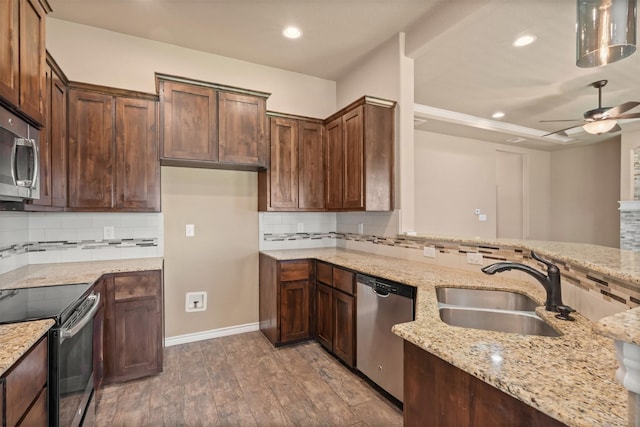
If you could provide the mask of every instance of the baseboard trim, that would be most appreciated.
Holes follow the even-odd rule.
[[[227,336],[250,332],[259,330],[259,322],[245,324],[211,330],[165,338],[164,345],[166,347],[194,342],[204,340]]]

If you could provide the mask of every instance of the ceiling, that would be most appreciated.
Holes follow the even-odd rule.
[[[597,80],[606,79],[610,81],[603,91],[603,106],[614,106],[627,101],[640,101],[640,53],[601,68],[583,69],[575,66],[575,1],[566,0],[185,0],[48,0],[53,9],[52,17],[329,79],[336,80],[370,51],[400,31],[406,31],[408,52],[415,60],[416,129],[549,150],[606,140],[614,135],[593,136],[579,130],[565,138],[541,138],[543,134],[567,127],[574,123],[539,123],[543,120],[581,118],[584,111],[597,107],[597,91],[588,85]],[[290,24],[298,25],[305,32],[300,40],[287,40],[280,35],[281,28]],[[522,48],[512,48],[513,39],[524,33],[533,33],[537,42]],[[640,120],[619,123],[624,131],[640,129]],[[507,114],[502,120],[491,119],[491,114],[499,110]],[[514,143],[505,141],[515,137],[525,140]],[[629,112],[640,112],[639,107]]]

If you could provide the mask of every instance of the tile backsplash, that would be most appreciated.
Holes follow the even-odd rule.
[[[302,212],[298,213],[284,212],[259,212],[259,250],[272,250],[329,247],[335,247],[335,240],[332,234],[336,232],[336,213],[322,213]]]
[[[0,212],[0,274],[10,271],[28,264],[153,257],[163,256],[163,213],[53,213]],[[104,227],[114,227],[114,238],[104,239]]]

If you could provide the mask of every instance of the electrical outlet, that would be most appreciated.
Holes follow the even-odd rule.
[[[423,253],[424,257],[435,258],[436,256],[436,251],[434,247],[428,247],[426,245],[423,249]]]
[[[358,224],[358,234],[362,235],[363,233],[364,235],[364,225],[365,224],[362,223]]]
[[[487,221],[487,215],[485,214],[481,214],[479,215],[478,216],[478,220],[481,221]]]
[[[115,227],[113,226],[104,226],[103,232],[103,236],[104,240],[110,240],[115,238]]]
[[[201,291],[199,292],[190,292],[186,293],[185,300],[185,311],[190,312],[205,311],[207,307],[207,291]]]
[[[304,223],[300,222],[298,223],[297,224],[297,232],[299,233],[303,233],[304,231]]]
[[[467,263],[470,264],[479,265],[483,265],[483,257],[481,253],[468,252],[467,255]]]
[[[194,237],[195,235],[195,225],[193,224],[186,224],[185,229],[185,233],[186,237]]]

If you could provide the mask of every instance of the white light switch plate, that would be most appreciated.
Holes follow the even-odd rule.
[[[483,265],[483,257],[481,253],[477,253],[469,252],[467,254],[467,263],[470,264],[479,265]]]
[[[436,256],[436,252],[435,248],[425,246],[423,249],[423,253],[424,257],[435,258]]]
[[[194,237],[195,235],[195,225],[193,224],[186,224],[185,231],[186,238],[187,237]]]

